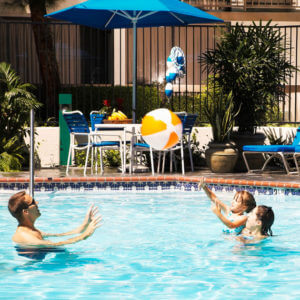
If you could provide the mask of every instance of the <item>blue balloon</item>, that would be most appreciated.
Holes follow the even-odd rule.
[[[171,80],[167,82],[171,82],[175,80],[177,76],[177,73],[169,73],[169,80]]]
[[[182,56],[178,56],[177,59],[177,63],[181,65],[185,64],[184,63],[184,57]]]
[[[168,98],[172,96],[173,90],[165,90],[165,93]]]
[[[171,83],[167,83],[165,89],[165,93],[168,98],[171,97],[171,96],[173,92],[173,87]]]

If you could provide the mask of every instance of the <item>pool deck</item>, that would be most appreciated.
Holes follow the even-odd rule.
[[[184,176],[180,173],[172,173],[158,174],[152,177],[151,173],[122,174],[114,169],[115,170],[108,170],[102,175],[90,175],[89,170],[86,177],[83,176],[83,168],[70,168],[70,176],[65,176],[65,168],[53,168],[51,169],[43,169],[35,171],[35,182],[73,182],[104,181],[108,182],[153,181],[173,181],[196,182],[203,176],[207,183],[227,185],[238,185],[259,186],[300,189],[300,175],[288,175],[285,173],[280,171],[276,171],[260,173],[212,173],[209,169],[203,168],[194,172],[187,172]],[[25,172],[18,172],[0,173],[0,182],[6,182],[10,183],[17,182],[29,182],[29,172],[23,171]]]

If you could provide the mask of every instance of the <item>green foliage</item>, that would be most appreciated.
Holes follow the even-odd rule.
[[[104,166],[111,167],[117,167],[121,165],[121,161],[120,152],[117,150],[106,150],[103,156],[103,160]]]
[[[228,95],[224,93],[223,88],[219,87],[218,82],[215,82],[214,78],[210,78],[209,83],[209,88],[203,96],[204,100],[204,104],[203,108],[204,114],[207,118],[212,127],[213,137],[214,142],[224,143],[230,140],[230,135],[232,132],[235,123],[235,119],[239,112],[239,110],[235,112],[234,109],[234,104],[232,94],[230,91]]]
[[[30,130],[26,127],[29,123],[29,113],[31,108],[36,109],[40,107],[40,104],[30,90],[34,86],[28,83],[22,84],[19,77],[9,64],[2,62],[0,65],[0,138],[1,136],[0,145],[0,157],[1,155],[0,171],[20,170],[23,159],[22,153],[25,151],[24,136]]]
[[[103,152],[103,165],[106,167],[117,167],[121,165],[121,160],[120,156],[119,151],[115,150],[107,150]],[[79,151],[75,151],[75,165],[81,167],[85,165],[86,153],[86,151],[85,150],[81,150]],[[98,166],[100,166],[100,157],[98,154]],[[91,164],[91,160],[89,156],[88,163],[89,166]]]
[[[1,143],[1,147],[2,149],[0,155],[0,170],[6,172],[20,170],[22,166],[21,163],[24,159],[22,155],[20,154],[22,151],[22,145],[20,145],[16,136],[15,136],[9,140],[8,140],[4,137],[2,138]]]
[[[284,44],[285,37],[278,28],[270,26],[270,20],[264,27],[261,22],[257,26],[254,22],[252,26],[247,27],[237,24],[232,27],[228,26],[221,39],[213,50],[209,50],[199,59],[206,64],[207,64],[211,73],[219,75],[215,78],[226,94],[232,93],[235,110],[236,112],[241,107],[240,112],[236,119],[237,126],[239,127],[239,132],[249,132],[253,133],[256,126],[267,121],[267,112],[277,106],[279,101],[283,100],[285,95],[283,86],[288,80],[295,68],[291,64],[288,55],[288,49]]]
[[[283,138],[282,131],[282,130],[280,127],[277,135],[275,128],[269,128],[265,130],[263,130],[271,145],[285,145],[292,144],[295,137],[295,135],[293,132],[289,132],[286,137],[287,138]]]

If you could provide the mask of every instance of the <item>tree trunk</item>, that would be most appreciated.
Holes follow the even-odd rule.
[[[58,107],[57,103],[58,95],[60,88],[60,79],[58,70],[58,66],[55,53],[55,49],[51,31],[47,22],[44,16],[46,14],[46,10],[45,1],[41,0],[30,0],[29,3],[31,14],[32,25],[36,48],[37,55],[38,57],[43,84],[43,92],[45,99],[43,102],[46,103],[46,113],[47,117],[53,116],[57,118],[58,112]]]

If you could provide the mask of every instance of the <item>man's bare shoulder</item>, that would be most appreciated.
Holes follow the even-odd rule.
[[[18,244],[40,244],[41,241],[43,241],[43,239],[39,231],[35,231],[28,228],[27,227],[19,226],[16,231],[12,238],[13,242],[17,243]]]

